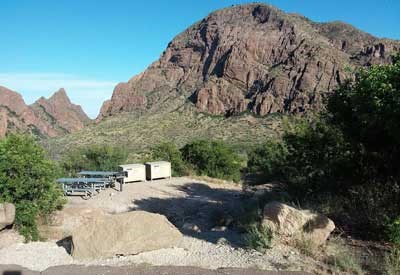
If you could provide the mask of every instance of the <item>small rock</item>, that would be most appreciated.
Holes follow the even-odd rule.
[[[217,226],[213,228],[212,227],[211,231],[218,232],[223,232],[227,230],[227,227],[225,226]]]
[[[196,224],[190,223],[184,223],[182,227],[183,230],[191,231],[199,233],[201,232],[201,230]]]

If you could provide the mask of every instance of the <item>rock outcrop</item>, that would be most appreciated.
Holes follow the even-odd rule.
[[[271,229],[274,234],[289,240],[293,240],[306,238],[317,245],[321,245],[325,243],[330,234],[335,228],[333,221],[322,215],[311,212],[307,210],[299,210],[282,203],[276,202],[272,202],[265,205],[263,213],[263,219],[262,224]]]
[[[321,108],[323,97],[345,79],[348,71],[357,67],[390,62],[391,54],[400,49],[400,42],[387,39],[378,39],[343,22],[317,23],[299,15],[285,13],[271,6],[262,4],[247,4],[216,11],[178,35],[168,46],[158,61],[150,65],[148,69],[128,81],[117,85],[111,99],[104,104],[98,119],[123,112],[153,112],[163,110],[174,110],[183,105],[194,105],[198,111],[227,116],[247,111],[260,115],[279,112],[300,113],[308,110]]]
[[[16,210],[14,204],[10,203],[1,203],[0,206],[0,230],[1,230],[8,226],[13,224],[15,219],[15,214]]]
[[[72,254],[74,258],[85,259],[107,257],[112,257],[118,255],[126,255],[137,254],[143,252],[172,247],[178,243],[182,236],[178,229],[167,220],[165,216],[157,214],[141,211],[132,211],[127,213],[111,215],[105,215],[89,220],[74,230],[72,234],[72,239],[73,247]]]
[[[31,106],[36,116],[40,118],[41,120],[46,121],[52,125],[56,129],[60,132],[69,133],[77,131],[89,124],[91,120],[87,116],[79,105],[72,104],[65,91],[62,87],[48,99],[42,97],[33,104]]]
[[[30,106],[26,105],[21,95],[16,92],[4,87],[0,86],[0,137],[4,136],[9,132],[13,132],[32,133],[38,136],[45,137],[55,137],[66,133],[70,133],[81,129],[91,121],[82,110],[80,106],[72,104],[65,93],[64,89],[61,89],[48,100],[42,98]]]

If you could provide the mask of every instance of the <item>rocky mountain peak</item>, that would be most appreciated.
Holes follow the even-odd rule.
[[[11,131],[16,132],[31,132],[40,136],[48,136],[52,137],[67,133],[70,133],[81,129],[91,121],[83,111],[79,105],[75,105],[71,103],[64,89],[61,89],[48,99],[41,97],[33,104],[29,106],[25,104],[24,100],[20,94],[4,87],[0,86],[0,137]]]
[[[226,116],[248,111],[258,115],[265,115],[278,112],[301,113],[311,109],[318,110],[321,106],[322,98],[348,76],[345,69],[390,62],[390,55],[400,49],[400,41],[376,38],[343,22],[315,23],[301,15],[287,14],[272,6],[256,3],[236,6],[216,11],[187,29],[170,42],[159,60],[150,65],[144,72],[125,83],[118,84],[111,99],[102,108],[98,119],[123,112],[150,112],[171,111],[181,106],[194,106],[197,111]]]

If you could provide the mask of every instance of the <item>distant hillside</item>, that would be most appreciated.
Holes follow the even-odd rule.
[[[171,111],[182,105],[194,105],[198,111],[227,116],[248,111],[258,115],[266,115],[272,113],[301,113],[310,109],[319,110],[324,96],[350,75],[348,71],[357,67],[390,62],[391,54],[400,49],[400,42],[387,39],[379,39],[342,22],[316,23],[300,15],[294,14],[287,14],[271,6],[263,4],[248,4],[223,9],[212,13],[177,36],[168,46],[158,61],[150,65],[148,69],[128,81],[117,85],[111,99],[103,104],[98,120],[124,112],[151,113],[163,111]]]
[[[74,132],[81,129],[91,121],[83,111],[80,106],[71,103],[64,89],[61,89],[48,99],[41,98],[30,106],[26,105],[21,95],[16,92],[1,86],[0,87],[0,137],[5,135],[10,132],[31,133],[40,137],[53,137]]]

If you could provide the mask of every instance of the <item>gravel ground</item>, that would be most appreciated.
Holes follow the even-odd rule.
[[[30,242],[32,243],[21,244],[17,244],[0,250],[0,264],[14,264],[26,267],[26,268],[37,271],[43,271],[49,267],[61,265],[65,265],[72,264],[73,260],[71,256],[67,253],[65,249],[56,245],[56,243],[48,242]]]
[[[239,268],[254,268],[277,271],[282,270],[309,270],[309,258],[306,262],[303,257],[296,252],[283,246],[277,246],[263,254],[254,250],[246,250],[241,248],[237,248],[224,244],[214,244],[194,238],[185,236],[179,246],[174,248],[158,250],[125,257],[121,257],[109,259],[84,262],[79,262],[79,264],[92,265],[98,265],[102,264],[111,265],[132,265],[149,264],[159,266],[164,266],[168,265],[175,266],[192,266],[212,269],[232,267]]]
[[[81,261],[73,260],[62,247],[58,247],[55,242],[20,244],[0,250],[0,264],[17,264],[33,270],[41,271],[52,266],[73,264],[118,266],[147,264],[159,266],[167,265],[176,266],[191,266],[214,269],[227,267],[256,268],[270,270],[297,270],[312,271],[318,264],[312,259],[300,254],[293,248],[280,244],[275,245],[264,254],[251,250],[242,249],[243,235],[227,226],[220,230],[215,230],[217,224],[221,217],[232,214],[238,207],[238,202],[242,193],[241,186],[221,183],[209,183],[189,178],[174,178],[170,180],[126,184],[122,193],[112,189],[104,190],[94,197],[88,200],[84,200],[79,197],[68,197],[69,201],[62,214],[70,218],[64,218],[64,228],[76,227],[79,219],[68,214],[83,208],[112,213],[117,213],[136,210],[141,210],[163,214],[180,229],[184,236],[180,243],[173,248],[158,250],[134,255],[87,261]],[[194,226],[196,230],[185,229],[186,224]]]

